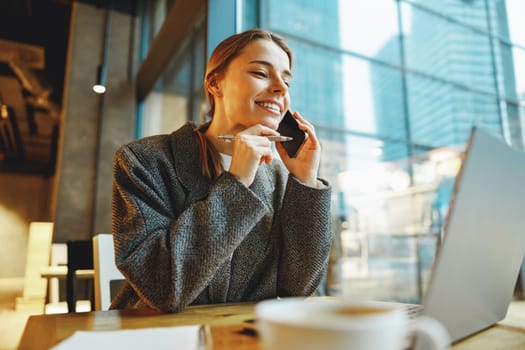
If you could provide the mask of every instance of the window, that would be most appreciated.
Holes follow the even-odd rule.
[[[378,0],[374,1],[264,0],[253,2],[241,1],[242,30],[256,26],[266,28],[284,36],[296,55],[293,84],[291,88],[292,106],[314,124],[323,146],[321,176],[329,180],[333,187],[333,216],[342,246],[343,285],[345,294],[418,302],[425,288],[460,163],[460,155],[473,125],[482,126],[504,136],[516,147],[523,148],[524,90],[525,34],[516,8],[522,6],[519,0],[498,1],[476,0]]]

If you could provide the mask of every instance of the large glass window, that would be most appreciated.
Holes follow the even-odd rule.
[[[435,15],[433,16],[442,18],[448,22],[455,22],[484,32],[488,32],[489,25],[487,21],[486,0],[401,0],[412,5],[416,8],[427,10]]]
[[[496,22],[494,26],[496,33],[508,41],[525,48],[525,23],[521,14],[525,12],[525,2],[522,0],[493,0],[488,2],[492,9]]]
[[[393,299],[411,302],[418,301],[426,284],[442,225],[442,214],[446,209],[450,193],[444,191],[445,185],[441,183],[444,171],[427,153],[422,153],[416,157],[409,156],[406,142],[386,142],[371,138],[347,135],[344,140],[346,150],[343,169],[339,169],[336,179],[331,179],[334,193],[334,228],[341,241],[342,250],[341,259],[343,274],[343,290],[346,295],[380,299]],[[440,185],[444,194],[439,198],[443,203],[440,207],[436,191]]]
[[[286,38],[297,58],[291,90],[292,106],[314,123],[324,147],[320,175],[330,181],[333,187],[334,230],[341,243],[344,294],[388,299],[418,301],[424,291],[438,244],[463,150],[473,124],[502,135],[516,147],[523,147],[524,91],[523,73],[525,30],[519,30],[522,22],[514,9],[520,5],[520,1],[456,0],[380,0],[374,1],[344,0],[327,2],[319,0],[261,0],[256,4],[243,0],[243,29],[258,26],[275,31]]]
[[[486,127],[498,134],[502,133],[499,109],[497,101],[494,96],[478,93],[439,81],[415,75],[410,74],[406,76],[408,108],[410,120],[411,143],[429,146],[434,148],[461,144],[466,141],[473,125]]]
[[[287,1],[275,0],[261,1],[262,19],[265,27],[292,37],[296,36],[305,41],[312,41],[321,46],[350,51],[357,54],[373,57],[397,64],[399,63],[399,51],[397,46],[389,46],[386,52],[385,48],[393,38],[398,37],[399,29],[395,2],[391,0],[359,1],[328,1],[321,0],[313,1],[291,0]],[[341,35],[341,33],[348,33],[348,35]]]
[[[144,32],[142,40],[143,49],[147,51],[151,43],[159,31],[166,18],[168,12],[173,3],[174,0],[156,0],[152,1],[140,0],[140,5],[144,14],[143,18]]]
[[[523,49],[500,42],[496,49],[500,52],[498,64],[500,68],[498,77],[501,85],[502,95],[507,99],[513,101],[521,101],[525,100],[525,49]]]
[[[495,94],[496,88],[494,77],[493,62],[490,42],[490,38],[471,29],[450,21],[425,10],[402,3],[402,18],[407,21],[403,28],[406,66],[409,70],[414,70],[475,89]],[[479,16],[478,20],[486,22],[483,17]],[[471,11],[476,12],[477,8]]]
[[[343,59],[343,88],[342,93],[344,104],[344,128],[359,132],[376,135],[381,137],[407,141],[406,128],[404,110],[402,77],[399,70],[363,59],[357,59],[346,55]]]
[[[177,129],[189,120],[200,122],[205,112],[203,82],[205,63],[205,23],[203,14],[196,20],[194,28],[186,37],[176,53],[172,58],[152,90],[147,96],[143,103],[141,136],[169,133]]]

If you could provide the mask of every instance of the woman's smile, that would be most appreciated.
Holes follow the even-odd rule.
[[[282,109],[281,105],[275,102],[267,101],[256,101],[256,104],[264,109],[276,114],[281,115],[282,113]]]

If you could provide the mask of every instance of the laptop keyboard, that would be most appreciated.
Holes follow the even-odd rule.
[[[404,307],[409,319],[413,319],[421,315],[421,314],[423,310],[423,305],[419,304],[405,304]]]
[[[403,308],[404,308],[409,320],[414,322],[416,318],[422,314],[423,310],[423,305],[419,304],[409,304],[403,303]],[[412,334],[411,335],[407,335],[404,340],[403,349],[406,350],[412,350],[414,347],[414,338]]]

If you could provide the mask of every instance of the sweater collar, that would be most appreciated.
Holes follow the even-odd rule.
[[[200,162],[200,151],[197,139],[196,130],[196,125],[192,122],[187,122],[185,125],[172,133],[171,144],[174,162],[177,170],[177,175],[181,183],[188,192],[193,192],[193,196],[202,197],[206,195],[211,184],[211,180],[204,176],[201,171]]]

